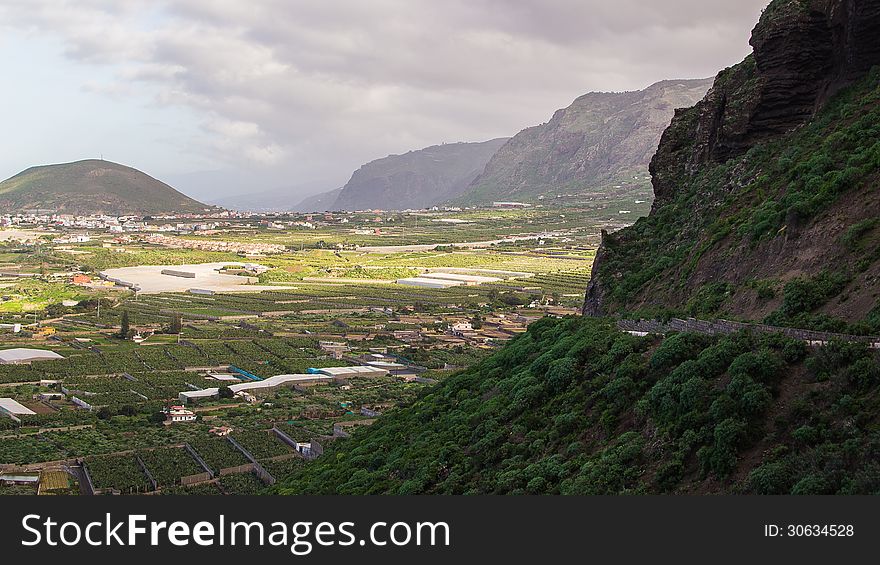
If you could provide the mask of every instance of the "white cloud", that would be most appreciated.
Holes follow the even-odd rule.
[[[155,104],[184,106],[201,116],[204,138],[199,149],[232,166],[277,168],[279,179],[325,177],[343,180],[358,164],[377,157],[445,141],[478,140],[516,133],[519,129],[548,119],[552,112],[586,91],[636,89],[664,78],[701,78],[738,61],[747,51],[748,34],[765,0],[543,0],[335,0],[184,0],[158,3],[145,0],[7,0],[0,7],[0,22],[39,37],[49,35],[60,40],[68,57],[82,63],[115,67],[115,84],[97,84],[84,76],[82,87],[98,95],[124,96],[141,84],[156,92]]]

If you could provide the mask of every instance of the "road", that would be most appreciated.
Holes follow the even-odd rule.
[[[666,323],[650,320],[618,320],[618,326],[623,330],[635,334],[666,333],[676,331],[698,333],[706,335],[726,335],[745,330],[749,330],[761,333],[781,333],[787,336],[804,341],[813,346],[823,346],[832,341],[842,341],[867,343],[871,348],[880,349],[880,336],[861,336],[817,331],[805,329],[774,326],[756,323],[746,323],[720,319],[709,321],[692,318],[684,319],[674,318]]]

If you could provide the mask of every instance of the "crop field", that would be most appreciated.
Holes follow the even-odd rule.
[[[141,493],[153,488],[140,464],[147,468],[163,493],[241,494],[259,492],[265,487],[252,473],[225,476],[189,488],[180,485],[181,478],[204,470],[183,446],[188,443],[214,473],[248,464],[247,458],[216,430],[223,428],[272,474],[282,476],[298,465],[310,464],[270,432],[275,425],[297,441],[328,440],[363,426],[400,405],[415,402],[425,389],[461,368],[473,365],[541,317],[572,315],[581,307],[601,229],[623,227],[619,210],[640,208],[610,198],[570,206],[402,213],[354,213],[279,216],[270,220],[283,229],[268,229],[266,218],[229,218],[210,231],[179,234],[164,240],[150,237],[150,231],[123,235],[91,233],[91,241],[60,247],[49,242],[59,234],[47,235],[42,247],[0,241],[0,261],[6,270],[28,275],[0,281],[0,349],[16,347],[52,350],[64,359],[0,366],[0,396],[15,399],[38,412],[15,421],[0,417],[0,464],[37,464],[85,459],[97,489]],[[235,291],[191,292],[185,278],[173,279],[176,292],[137,292],[101,281],[98,272],[116,268],[199,264],[207,277],[237,283]],[[400,365],[396,374],[276,389],[251,396],[233,395],[225,385],[319,368],[362,364],[379,358]],[[439,289],[399,284],[396,280],[438,273],[492,277],[494,281]],[[196,421],[167,422],[165,411],[181,402],[181,392],[212,388],[224,393],[191,406]],[[279,251],[253,258],[213,249],[218,242],[280,245]],[[91,276],[91,284],[72,284],[71,271]],[[162,247],[170,241],[187,248]]]
[[[87,459],[86,463],[89,474],[96,489],[112,489],[127,493],[148,492],[151,488],[150,484],[134,454],[122,455],[98,456]]]
[[[184,448],[176,447],[142,451],[138,454],[156,482],[161,486],[180,484],[181,477],[194,475],[205,471],[190,455]]]
[[[220,488],[223,493],[229,495],[255,495],[265,490],[265,485],[252,473],[242,473],[238,474],[226,475],[220,478],[219,483]]]
[[[221,469],[229,468],[247,464],[249,462],[244,455],[227,440],[220,438],[210,438],[204,437],[190,442],[190,444],[206,463],[215,473],[219,473]]]
[[[160,494],[165,495],[186,495],[211,496],[224,494],[220,489],[218,484],[215,482],[210,482],[189,486],[177,486],[165,487],[161,489]]]
[[[233,432],[232,437],[258,461],[284,455],[288,455],[292,453],[291,449],[268,430],[245,430]]]

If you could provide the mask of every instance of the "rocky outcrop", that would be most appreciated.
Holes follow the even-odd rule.
[[[591,279],[588,285],[582,314],[586,316],[597,317],[602,316],[602,304],[604,301],[604,289],[601,283],[598,279]],[[607,230],[601,230],[601,242],[593,267],[596,269],[601,268],[601,264],[597,266],[597,262],[601,262],[604,259],[606,251],[605,242],[608,236]]]
[[[482,173],[455,202],[465,204],[483,204],[498,200],[534,200],[542,196],[586,196],[597,190],[613,188],[617,185],[638,184],[646,186],[647,166],[656,149],[662,132],[668,126],[676,108],[688,107],[704,96],[711,83],[711,79],[696,80],[669,80],[660,82],[640,91],[612,93],[588,93],[575,100],[569,107],[557,111],[547,123],[525,129],[514,137],[495,154]]]
[[[621,296],[639,295],[640,305],[651,303],[656,280],[647,276],[652,258],[639,257],[638,248],[647,254],[653,243],[664,239],[663,247],[652,252],[667,254],[668,261],[654,270],[667,278],[691,277],[671,283],[679,294],[674,300],[667,296],[663,307],[687,301],[688,289],[698,289],[697,274],[703,277],[701,285],[734,274],[738,284],[756,274],[743,271],[743,265],[766,274],[773,269],[753,267],[761,263],[753,247],[741,248],[722,228],[709,238],[704,227],[723,215],[731,225],[752,214],[753,209],[730,209],[741,188],[754,184],[770,186],[772,179],[760,179],[764,172],[749,159],[749,149],[792,135],[815,117],[838,92],[864,78],[870,69],[880,63],[880,0],[774,0],[766,10],[752,33],[753,53],[740,64],[720,72],[705,98],[691,108],[677,111],[650,164],[655,199],[647,225],[613,234],[597,255],[584,312],[593,315],[605,313],[607,293],[599,290],[614,282],[615,273],[606,272],[607,257],[613,253],[642,262],[642,276],[629,279],[629,287]],[[797,218],[787,219],[780,233],[781,241],[764,244],[777,253],[802,229]],[[702,255],[726,236],[729,240],[726,248],[710,254],[711,260]],[[696,243],[700,243],[687,253],[687,268],[677,252]],[[775,184],[773,190],[781,200],[786,188]],[[739,207],[759,206],[761,202],[741,201]],[[665,230],[685,235],[659,234]],[[823,233],[838,233],[836,227]],[[615,310],[627,306],[615,303]],[[780,270],[780,278],[788,276]]]
[[[675,189],[674,181],[694,172],[705,163],[720,163],[739,155],[761,142],[781,136],[806,123],[832,95],[866,73],[874,65],[880,63],[880,3],[872,0],[777,0],[768,7],[752,34],[753,54],[739,65],[721,72],[706,97],[693,108],[679,111],[663,137],[650,166],[656,198],[655,208],[664,205]]]
[[[377,209],[396,210],[425,208],[444,202],[461,194],[480,173],[494,153],[509,139],[500,138],[480,143],[453,143],[434,146],[400,155],[393,155],[367,163],[357,170],[332,202],[332,208],[342,210]]]

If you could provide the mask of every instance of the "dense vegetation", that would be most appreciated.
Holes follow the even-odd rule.
[[[544,319],[490,358],[432,388],[411,405],[380,418],[372,427],[356,431],[350,440],[338,440],[317,462],[299,467],[280,487],[281,493],[520,493],[598,494],[732,491],[753,493],[880,492],[880,437],[876,425],[880,367],[875,354],[860,344],[837,344],[809,353],[804,344],[780,336],[740,334],[717,338],[689,334],[637,337],[620,332],[607,320],[570,318],[559,320]]]

